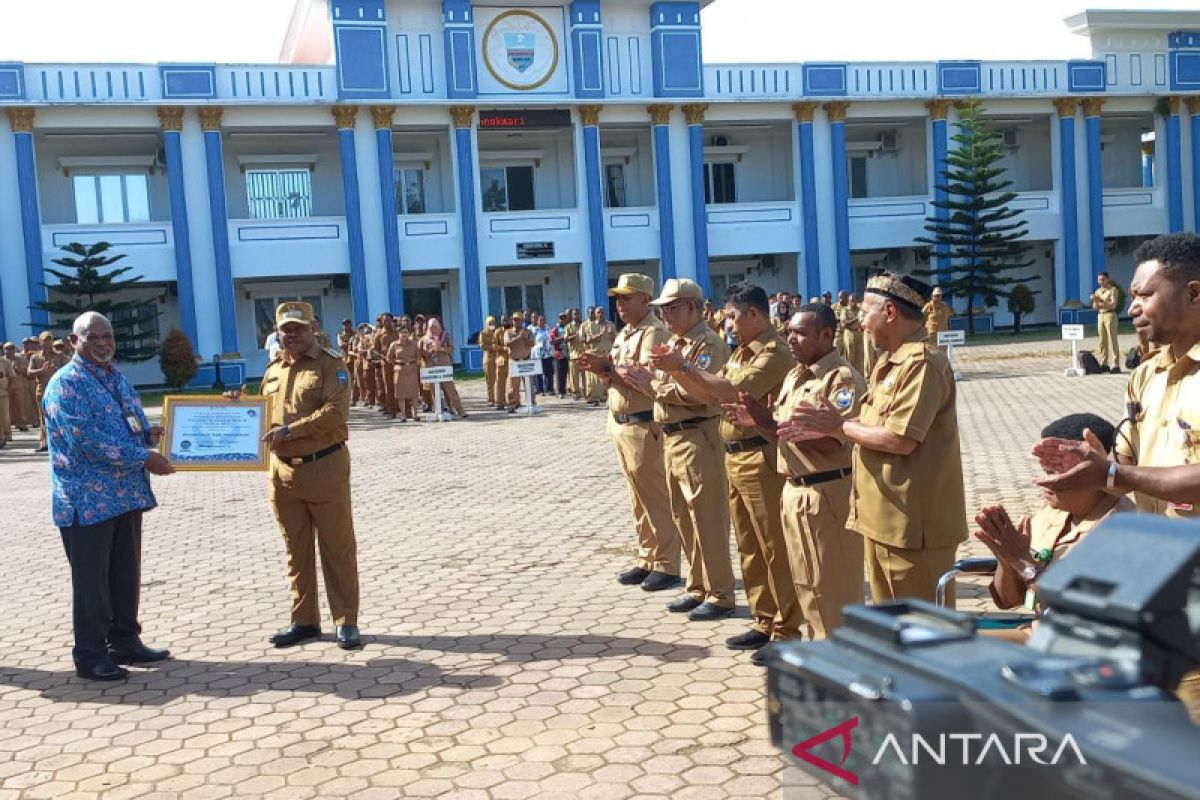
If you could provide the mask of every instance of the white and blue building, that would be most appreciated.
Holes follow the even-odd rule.
[[[1029,221],[1038,309],[1026,322],[1086,321],[1085,303],[1100,269],[1127,285],[1134,246],[1154,234],[1200,228],[1200,12],[1088,11],[1065,22],[1091,43],[1092,58],[1077,60],[719,64],[703,60],[700,1],[534,0],[518,5],[480,0],[298,0],[278,64],[0,64],[0,320],[0,339],[27,335],[47,322],[30,304],[46,296],[47,266],[63,243],[108,241],[145,280],[143,313],[186,332],[202,357],[242,358],[251,377],[265,367],[261,347],[277,301],[310,299],[330,332],[346,317],[369,321],[382,311],[441,313],[462,343],[488,313],[597,304],[622,271],[695,278],[714,296],[742,278],[811,296],[825,290],[861,290],[872,267],[909,271],[928,267],[930,250],[914,244],[934,206],[937,165],[948,149],[959,99],[979,96],[992,125],[1003,131],[1009,178]],[[151,362],[130,368],[138,381],[160,381]],[[998,327],[1012,322],[1002,307],[990,319]]]

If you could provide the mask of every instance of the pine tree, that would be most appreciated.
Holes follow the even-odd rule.
[[[116,300],[111,297],[131,287],[141,286],[142,276],[123,277],[133,269],[129,265],[108,269],[124,259],[125,255],[105,255],[112,247],[106,241],[90,245],[73,242],[60,248],[71,255],[52,260],[63,269],[46,269],[60,281],[55,285],[43,284],[57,299],[36,302],[35,306],[51,315],[53,329],[65,335],[69,333],[74,319],[85,311],[96,311],[106,316],[112,323],[117,344],[116,358],[125,361],[145,361],[158,354],[157,331],[157,310],[148,309],[146,301]]]
[[[167,385],[176,391],[182,390],[197,372],[197,363],[189,338],[179,329],[173,327],[162,343],[159,356],[161,369]]]
[[[981,118],[981,103],[976,99],[969,99],[962,104],[956,133],[950,138],[957,146],[948,153],[944,164],[937,165],[942,181],[936,188],[945,193],[945,200],[935,199],[933,205],[948,212],[947,218],[927,217],[924,229],[933,235],[918,237],[915,241],[934,246],[933,269],[918,271],[921,276],[932,277],[948,297],[965,297],[967,301],[968,332],[974,334],[974,311],[977,298],[1009,298],[1015,286],[1036,279],[1034,275],[1015,277],[1010,273],[1028,268],[1035,262],[1025,257],[1030,247],[1024,240],[1028,232],[1028,222],[1021,218],[1023,211],[1008,206],[1017,194],[1008,190],[1013,182],[1002,178],[1007,169],[998,165],[1003,157],[1002,135],[990,129]]]

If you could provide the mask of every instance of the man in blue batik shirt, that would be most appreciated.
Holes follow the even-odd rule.
[[[169,657],[169,651],[152,649],[142,644],[138,620],[142,514],[157,505],[146,474],[167,475],[175,471],[161,454],[153,450],[163,431],[148,424],[135,390],[111,364],[117,350],[111,322],[98,312],[86,312],[75,320],[70,340],[76,355],[52,376],[42,400],[48,439],[54,524],[59,527],[71,570],[75,644],[72,654],[79,677],[107,681],[125,679],[129,673],[117,664],[158,662]]]

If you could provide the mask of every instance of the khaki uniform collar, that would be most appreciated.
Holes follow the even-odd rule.
[[[927,332],[923,329],[920,329],[911,335],[908,339],[904,340],[896,350],[889,355],[888,361],[895,364],[903,363],[916,354],[923,351],[928,338]]]
[[[302,354],[301,358],[305,358],[316,359],[322,350],[321,343],[314,338],[313,344]],[[293,359],[290,352],[283,348],[282,353],[282,360],[286,363],[296,363],[297,359]]]
[[[1200,364],[1200,341],[1191,347],[1184,355],[1183,357],[1177,360],[1172,357],[1170,346],[1165,346],[1158,352],[1153,361],[1155,373],[1170,369],[1179,361],[1181,361],[1185,358]]]
[[[1069,534],[1063,535],[1070,522],[1070,516],[1067,511],[1058,509],[1048,509],[1048,516],[1052,522],[1053,540],[1046,542],[1031,542],[1033,549],[1051,549],[1058,545],[1076,541],[1094,528],[1110,514],[1121,498],[1114,495],[1105,495],[1088,513],[1071,527]]]
[[[705,332],[712,330],[702,316],[695,326],[680,338],[693,342],[702,341],[705,337]]]
[[[778,333],[769,324],[759,335],[749,342],[745,344],[740,344],[734,354],[740,362],[740,356],[744,351],[752,356],[756,355],[762,351],[767,345],[779,338]]]

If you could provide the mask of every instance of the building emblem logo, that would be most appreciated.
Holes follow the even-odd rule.
[[[518,91],[529,91],[541,87],[555,74],[559,58],[559,44],[552,28],[541,16],[526,10],[511,10],[498,15],[487,28],[483,38],[482,48],[485,65],[494,78],[505,87]]]

